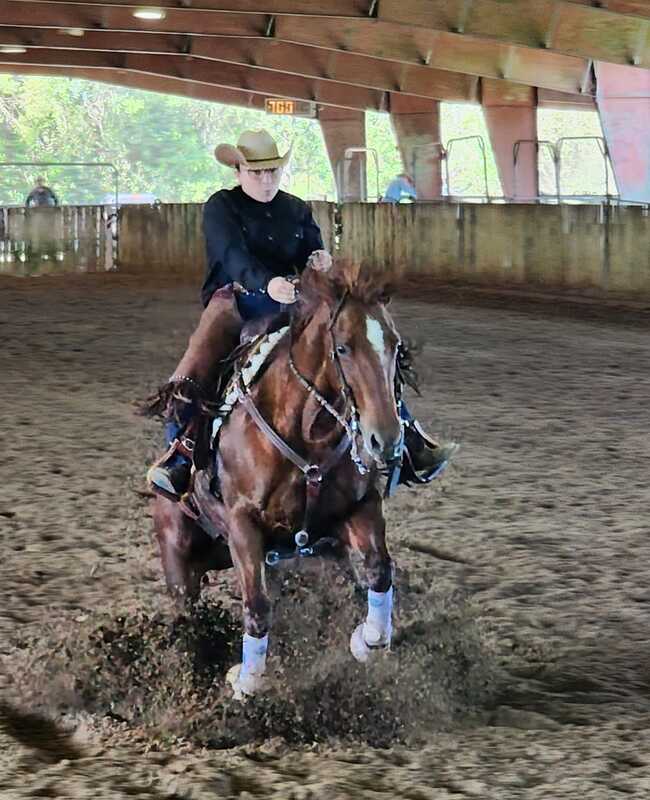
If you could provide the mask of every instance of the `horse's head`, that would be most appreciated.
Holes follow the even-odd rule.
[[[387,308],[388,296],[385,280],[360,265],[338,260],[328,273],[306,269],[301,282],[301,314],[304,318],[314,313],[317,307],[325,305],[328,311],[328,342],[333,373],[333,385],[340,387],[358,413],[359,425],[365,448],[377,464],[383,466],[399,456],[401,429],[395,394],[395,377],[397,353],[400,339]]]

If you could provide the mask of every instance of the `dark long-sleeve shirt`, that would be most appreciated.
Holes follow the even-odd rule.
[[[250,197],[238,186],[230,190],[220,190],[211,196],[204,206],[204,231],[206,240],[208,269],[201,293],[202,301],[206,306],[215,290],[229,283],[237,282],[250,291],[257,292],[265,289],[272,277],[292,275],[303,271],[310,253],[323,247],[320,230],[313,218],[310,207],[303,200],[280,190],[273,200],[267,203],[257,201]]]

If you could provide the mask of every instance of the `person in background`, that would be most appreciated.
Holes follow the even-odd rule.
[[[51,188],[45,185],[43,176],[36,177],[36,185],[28,195],[25,202],[27,208],[36,207],[59,206],[58,198]]]
[[[382,202],[399,203],[404,197],[412,200],[417,200],[417,193],[413,179],[406,173],[400,173],[390,181],[382,198]]]

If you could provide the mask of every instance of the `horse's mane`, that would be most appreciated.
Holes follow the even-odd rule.
[[[332,267],[327,272],[320,272],[308,267],[302,274],[300,286],[301,305],[311,305],[324,301],[333,306],[345,296],[367,306],[386,301],[390,295],[391,287],[388,276],[374,269],[368,261],[356,262],[347,259],[339,258],[334,260]]]

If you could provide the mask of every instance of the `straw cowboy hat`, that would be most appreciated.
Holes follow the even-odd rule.
[[[231,167],[242,165],[251,170],[273,169],[285,165],[290,158],[292,146],[280,157],[276,143],[270,134],[265,130],[245,131],[240,135],[236,146],[228,144],[219,144],[215,149],[215,158],[222,164]]]

